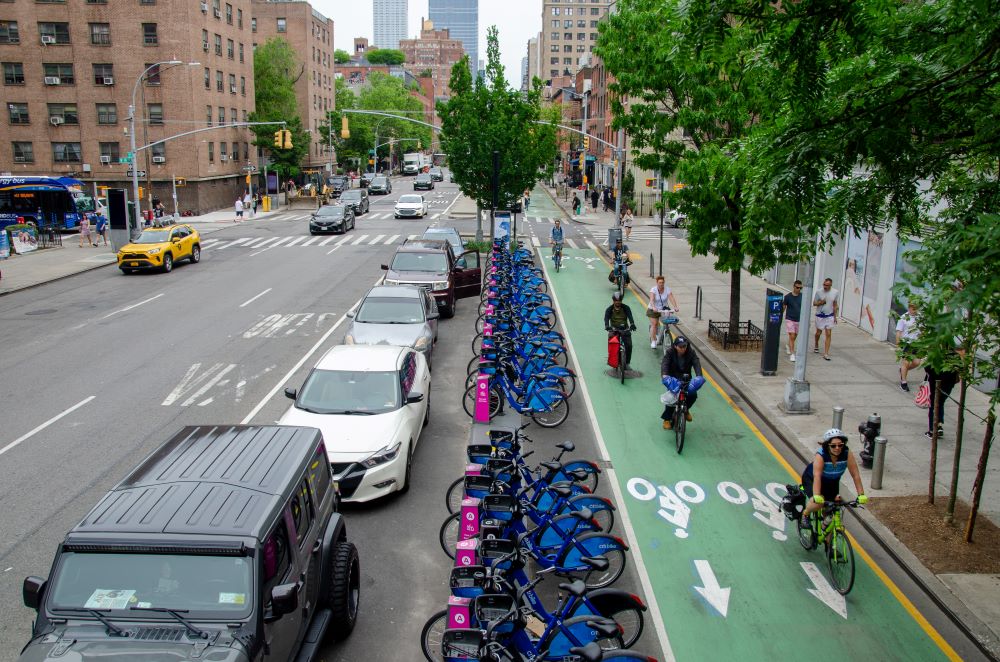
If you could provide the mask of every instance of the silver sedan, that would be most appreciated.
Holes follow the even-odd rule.
[[[394,286],[380,285],[371,289],[355,312],[349,313],[352,321],[345,337],[345,344],[383,344],[412,347],[424,355],[430,367],[432,360],[432,354],[437,335],[438,314],[436,303],[426,288],[406,285]]]

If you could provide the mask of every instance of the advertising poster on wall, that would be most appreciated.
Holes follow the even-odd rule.
[[[862,302],[862,286],[864,281],[868,236],[868,231],[861,231],[858,237],[852,234],[848,238],[846,254],[846,261],[840,310],[841,317],[852,324],[859,325],[861,320]]]
[[[866,265],[863,282],[863,291],[860,327],[865,331],[874,332],[875,319],[874,310],[878,296],[878,286],[881,268],[882,250],[884,234],[877,232],[870,232],[868,235]]]
[[[6,231],[0,230],[0,259],[5,259],[9,257],[10,253],[10,246],[8,236]]]
[[[921,242],[910,240],[901,240],[897,248],[893,281],[894,291],[892,297],[890,315],[888,322],[888,337],[890,342],[895,342],[895,325],[899,318],[907,311],[908,300],[905,296],[895,293],[895,287],[903,283],[905,274],[914,272],[914,268],[907,257],[908,253],[919,250],[922,246]],[[923,288],[913,288],[918,292]]]
[[[11,248],[15,254],[24,254],[36,250],[38,246],[37,230],[32,226],[17,226],[16,229],[12,228],[8,228],[11,241]]]

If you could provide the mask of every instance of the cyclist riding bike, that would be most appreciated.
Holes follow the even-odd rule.
[[[553,260],[556,260],[561,261],[564,238],[564,231],[561,225],[561,221],[556,218],[555,224],[550,233],[549,243],[552,247]]]
[[[612,270],[608,278],[610,282],[617,283],[621,275],[621,288],[628,286],[630,282],[627,267],[632,264],[632,260],[630,259],[627,244],[626,246],[620,238],[615,241],[613,248],[613,259]]]
[[[803,490],[809,499],[803,512],[803,521],[807,524],[812,513],[821,510],[826,500],[839,500],[840,480],[845,471],[850,473],[855,485],[859,503],[863,504],[868,502],[854,455],[847,446],[848,436],[839,428],[831,428],[823,436],[822,445],[816,451],[813,461],[806,466],[801,477],[801,483]]]
[[[673,340],[672,345],[664,354],[661,364],[661,378],[672,377],[682,383],[689,380],[692,370],[700,382],[704,381],[700,360],[694,348],[690,346],[688,341],[684,336],[679,336]],[[694,420],[690,412],[697,399],[697,388],[700,387],[700,383],[696,385],[691,384],[695,387],[687,389],[686,403],[687,409],[686,418],[688,422]],[[667,404],[661,416],[664,430],[671,430],[674,413],[674,404]]]
[[[647,316],[650,320],[650,348],[656,349],[661,317],[668,311],[679,312],[679,307],[671,289],[665,285],[665,277],[661,275],[656,277],[655,286],[650,289],[647,307]]]
[[[621,291],[612,294],[612,303],[606,310],[604,316],[604,323],[609,339],[617,332],[625,349],[626,370],[631,361],[632,349],[631,332],[637,330],[630,307],[623,303]]]

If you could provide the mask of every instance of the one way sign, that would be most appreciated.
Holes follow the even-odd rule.
[[[146,175],[146,171],[144,170],[139,170],[137,174],[138,178],[144,178]],[[127,177],[131,178],[134,176],[134,172],[132,170],[128,170],[126,174]]]

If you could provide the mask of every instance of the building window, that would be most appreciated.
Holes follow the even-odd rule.
[[[147,85],[161,85],[160,74],[160,68],[158,64],[152,63],[145,63],[145,70],[147,70],[145,81]]]
[[[117,124],[117,108],[115,103],[98,103],[96,106],[98,124],[103,125],[112,125]]]
[[[47,104],[50,121],[55,118],[57,121],[51,123],[56,124],[79,125],[79,119],[76,104],[59,104]]]
[[[157,158],[166,159],[166,144],[162,143],[152,145],[151,150],[151,155],[154,159]]]
[[[158,44],[157,25],[156,23],[142,23],[143,40],[143,44],[147,46],[154,46]]]
[[[86,4],[107,4],[107,0],[86,0]]]
[[[209,68],[204,68],[204,85],[205,89],[210,89],[211,85],[210,83],[211,79],[211,73]]]
[[[107,158],[102,159],[102,161],[109,161],[112,163],[117,163],[120,157],[120,147],[118,142],[100,142],[99,145],[100,155]]]
[[[69,142],[65,143],[57,142],[52,142],[53,160],[56,163],[78,163],[82,161],[81,146],[80,142]]]
[[[219,92],[223,92],[223,72],[216,70],[216,90]]]
[[[221,161],[227,161],[227,144],[224,140],[219,143],[219,153]]]
[[[19,31],[17,21],[0,21],[0,43],[9,43],[14,44],[19,43]]]
[[[214,142],[208,142],[208,160],[210,163],[214,163]]]
[[[58,85],[75,85],[75,78],[73,64],[69,63],[43,63],[43,74],[45,78],[58,78]]]
[[[550,65],[558,65],[559,63],[559,58],[557,57],[553,57],[551,58],[550,59]]]
[[[39,32],[44,41],[50,40],[56,44],[70,44],[70,39],[68,23],[62,22],[57,23],[51,22],[39,23]],[[16,43],[15,40],[10,43]]]
[[[550,47],[550,51],[556,53],[560,51],[559,45],[557,44],[552,44]]]
[[[577,20],[577,28],[585,28],[586,26],[586,20]]]
[[[147,5],[147,6],[156,4],[156,0],[139,0],[139,4],[142,5]]]
[[[225,15],[227,24],[232,25],[233,23],[233,6],[227,3],[225,6]]]
[[[23,64],[19,62],[13,63],[5,62],[3,63],[4,85],[20,85],[25,83]]]
[[[114,83],[113,72],[113,65],[109,63],[92,64],[93,69],[94,83],[96,85],[102,85]]]
[[[239,151],[239,144],[236,142],[232,142],[232,151],[231,155],[233,161],[239,161],[240,156]]]
[[[595,20],[591,20],[593,21],[590,21],[590,27],[593,28],[597,28],[599,24],[599,22]]]
[[[241,9],[237,9],[237,25],[239,29],[243,29],[243,10]]]
[[[213,14],[217,19],[221,18],[221,8],[220,10],[221,5],[220,0],[213,0],[212,5],[213,3]]]
[[[89,23],[91,44],[98,45],[111,45],[110,28],[110,24],[106,23]]]
[[[552,32],[549,37],[553,40],[559,40],[560,36],[560,32]]]
[[[573,34],[569,32],[567,32],[563,34],[565,40],[572,40],[573,38]]]
[[[213,122],[213,114],[211,106],[206,106],[206,120],[207,126],[212,126]]]
[[[229,82],[230,92],[232,94],[236,94],[237,90],[236,83],[236,76],[233,74],[229,74],[228,78]]]
[[[563,51],[564,53],[568,53],[572,52],[573,47],[571,47],[573,46],[568,44],[563,46]]]
[[[151,125],[162,125],[164,121],[163,112],[163,107],[161,103],[150,103],[147,108],[147,114],[148,120]]]
[[[231,123],[235,124],[238,120],[237,110],[236,108],[232,108],[231,107],[230,112]]]
[[[245,108],[242,111],[242,121],[247,123],[248,119],[248,112]]]
[[[243,63],[244,61],[244,45],[241,41],[238,46],[239,56],[239,62]]]
[[[581,53],[586,52],[586,46],[581,44],[577,45],[576,49],[578,53]]]
[[[590,10],[590,14],[593,15],[600,15],[600,9],[598,8],[591,8]]]
[[[246,94],[246,78],[242,76],[240,78],[240,89],[241,95],[245,96]]]
[[[596,41],[598,38],[598,33],[590,33],[589,37],[591,41]]]
[[[586,38],[586,33],[578,33],[577,36],[577,40],[582,41],[584,41]]]
[[[218,109],[218,125],[225,125],[225,111],[224,107],[219,106]]]
[[[282,33],[286,32],[287,23],[285,18],[277,18],[277,32]]]
[[[251,17],[251,29],[253,33],[257,33],[257,21],[256,17]]]
[[[553,7],[551,11],[552,15],[555,16],[559,16],[562,10],[558,7]]]
[[[555,19],[551,20],[551,27],[555,28],[559,28],[561,24],[559,20],[558,19]]]
[[[222,37],[218,34],[214,34],[214,50],[216,55],[221,56],[222,54]]]
[[[34,163],[33,145],[31,142],[12,142],[14,163]]]
[[[29,124],[30,122],[28,107],[28,103],[7,103],[10,124]]]
[[[550,69],[550,78],[553,78],[558,76],[560,72],[556,69]]]
[[[570,57],[566,57],[564,58],[563,59],[563,64],[566,65],[572,65],[574,60]]]
[[[227,42],[227,55],[229,59],[235,59],[235,44],[233,40],[229,39]]]

